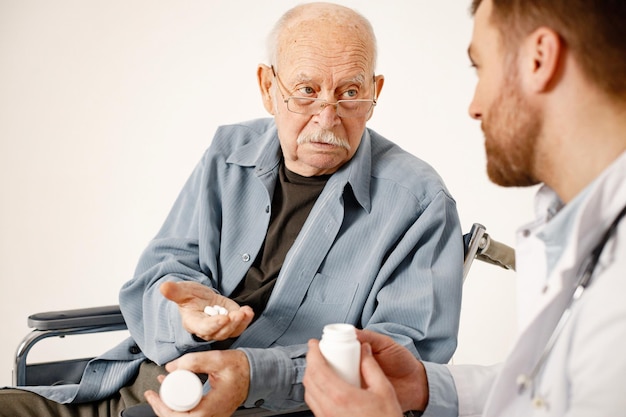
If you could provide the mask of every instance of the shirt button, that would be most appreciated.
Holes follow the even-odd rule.
[[[243,262],[247,262],[250,261],[250,255],[246,253],[242,254],[241,258]]]
[[[523,237],[529,237],[531,233],[530,230],[526,229],[524,229],[522,233]]]
[[[267,213],[271,212],[270,211],[270,206],[268,206],[270,205],[266,206],[265,211]]]
[[[137,354],[141,352],[141,349],[136,345],[134,345],[129,348],[129,352],[132,354]]]
[[[260,407],[264,404],[264,400],[262,399],[257,400],[254,404],[255,406],[256,407]]]

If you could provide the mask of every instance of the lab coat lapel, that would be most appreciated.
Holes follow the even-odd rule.
[[[530,403],[530,389],[520,394],[518,386],[518,381],[521,375],[530,373],[541,356],[549,339],[571,298],[572,292],[567,285],[566,290],[559,293],[550,303],[545,306],[522,333],[502,368],[500,373],[489,396],[485,410],[484,417],[514,416],[511,410],[519,410],[520,406],[513,406],[517,403],[516,397]]]
[[[626,162],[626,151],[580,196],[583,200],[576,216],[566,249],[554,269],[545,292],[538,301],[542,305],[523,331],[502,368],[486,404],[484,417],[527,415],[533,404],[530,390],[526,390],[523,394],[519,394],[518,383],[520,375],[530,373],[539,360],[555,327],[570,302],[579,277],[581,266],[619,210],[624,206],[623,197],[626,193],[626,184],[622,182],[623,175],[613,175],[614,171],[623,172]],[[525,276],[520,273],[517,279],[524,281]]]

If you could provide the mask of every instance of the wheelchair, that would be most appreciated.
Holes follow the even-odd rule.
[[[127,328],[118,305],[37,313],[28,317],[28,326],[33,329],[21,342],[16,351],[13,372],[13,386],[34,386],[78,383],[87,364],[92,358],[71,359],[53,362],[27,363],[28,352],[39,342],[50,337],[59,337],[124,330]],[[463,236],[464,250],[463,281],[464,281],[475,259],[510,270],[515,270],[515,254],[512,248],[491,238],[482,224],[474,223],[470,231]],[[260,408],[242,408],[235,412],[234,417],[263,417],[278,416],[295,417],[310,415],[306,407],[284,412],[271,411]]]

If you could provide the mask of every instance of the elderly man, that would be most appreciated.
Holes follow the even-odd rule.
[[[112,403],[115,410],[136,404],[145,389],[157,389],[160,366],[194,351],[167,368],[186,367],[209,375],[210,390],[193,413],[229,416],[238,406],[289,409],[304,404],[303,376],[308,339],[320,336],[324,324],[345,322],[386,334],[423,360],[446,363],[456,347],[462,280],[462,238],[455,203],[433,168],[366,127],[383,85],[383,76],[375,74],[376,40],[369,22],[351,9],[327,3],[312,3],[293,8],[279,20],[269,38],[269,65],[259,65],[257,75],[264,106],[273,117],[219,128],[207,152],[187,182],[161,230],[142,255],[134,278],[121,290],[120,304],[133,338],[90,364],[80,386],[37,389],[39,393],[57,401]],[[145,396],[161,416],[171,413],[152,390]],[[223,305],[229,314],[210,316],[202,312],[206,306]],[[54,407],[38,398],[31,407]],[[8,402],[0,396],[0,410]]]
[[[417,361],[410,353],[385,336],[362,331],[363,353],[362,372],[367,390],[358,390],[339,380],[323,361],[316,341],[312,341],[305,378],[306,400],[318,416],[401,416],[401,410],[425,410],[424,416],[580,416],[609,417],[624,415],[626,408],[623,381],[626,370],[626,305],[622,300],[626,289],[626,221],[621,220],[626,213],[626,2],[614,1],[558,0],[474,0],[475,25],[469,53],[479,78],[470,110],[471,116],[481,121],[486,140],[487,168],[491,180],[503,186],[523,186],[544,183],[537,196],[538,220],[519,230],[517,252],[521,333],[506,362],[496,367],[450,366]]]

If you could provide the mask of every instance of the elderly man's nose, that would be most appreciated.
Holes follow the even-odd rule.
[[[325,103],[324,107],[322,108],[320,112],[317,116],[318,122],[322,127],[327,128],[331,127],[339,123],[340,123],[340,119],[337,113],[337,107],[336,103]]]

